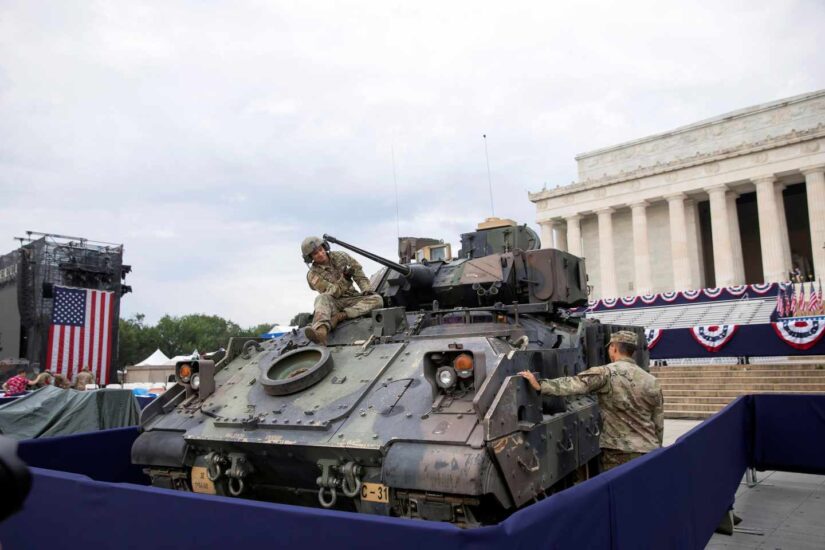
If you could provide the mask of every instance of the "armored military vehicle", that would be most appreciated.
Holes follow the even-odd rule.
[[[545,378],[573,375],[593,365],[606,363],[605,346],[611,332],[629,327],[603,325],[568,310],[586,303],[587,285],[584,260],[562,251],[541,248],[538,236],[530,228],[496,218],[463,235],[458,258],[404,264],[392,262],[327,235],[323,238],[385,266],[371,278],[372,290],[383,296],[385,307],[363,317],[342,322],[330,335],[328,347],[311,345],[300,330],[273,341],[234,339],[220,361],[187,361],[176,364],[177,384],[142,411],[141,432],[132,449],[132,462],[143,465],[155,486],[377,514],[445,521],[466,526],[494,523],[523,506],[593,474],[599,452],[600,417],[597,404],[591,397],[542,397],[515,373],[528,368]],[[647,366],[643,334],[639,327],[638,363]]]

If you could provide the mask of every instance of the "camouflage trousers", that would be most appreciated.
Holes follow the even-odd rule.
[[[312,328],[316,330],[323,325],[331,329],[331,319],[334,314],[342,311],[346,313],[348,319],[356,318],[366,314],[374,309],[383,307],[383,300],[381,296],[377,294],[362,296],[347,297],[335,298],[328,294],[319,294],[316,298],[314,304],[314,314]]]
[[[614,449],[602,448],[601,451],[601,470],[604,472],[628,462],[633,459],[643,456],[645,453],[619,451]]]

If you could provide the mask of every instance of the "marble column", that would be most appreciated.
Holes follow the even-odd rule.
[[[725,287],[734,285],[735,275],[733,252],[729,219],[729,208],[726,195],[727,187],[722,185],[706,189],[710,198],[710,207],[714,265],[715,287]]]
[[[567,249],[570,253],[580,257],[582,256],[581,230],[580,225],[581,216],[577,214],[566,218],[567,224]]]
[[[814,276],[818,279],[825,279],[825,165],[803,171],[805,176],[809,222],[813,259]]]
[[[555,248],[562,251],[567,251],[567,231],[565,223],[557,223],[554,225],[555,233]]]
[[[778,219],[780,234],[780,243],[782,246],[782,252],[783,264],[787,273],[792,269],[792,260],[786,214],[784,203],[784,198],[783,191],[787,185],[782,183],[775,183],[774,188],[776,195],[776,200]]]
[[[745,284],[745,280],[744,262],[738,213],[737,200],[739,194],[730,190],[726,195],[731,244],[733,257],[734,285]]]
[[[690,277],[689,288],[693,289],[704,288],[704,275],[703,270],[702,247],[698,209],[695,200],[687,199],[685,202],[685,212],[687,232],[688,257],[690,268]]]
[[[781,242],[781,233],[779,225],[779,216],[776,201],[776,193],[774,189],[775,179],[772,175],[754,181],[756,186],[759,227],[764,282],[779,282],[787,279],[787,269],[784,263],[783,250]]]
[[[674,290],[685,290],[690,288],[690,270],[687,239],[687,232],[684,201],[686,196],[682,193],[666,196],[669,208],[672,263]]]
[[[553,248],[554,246],[553,236],[554,222],[550,221],[546,221],[544,222],[540,222],[541,234],[540,236],[542,248]]]
[[[634,281],[635,293],[639,295],[651,293],[652,283],[649,244],[647,221],[647,201],[640,202],[631,204],[632,216],[633,237],[634,273],[635,277]]]
[[[617,296],[617,289],[615,271],[614,244],[613,239],[612,216],[614,209],[610,208],[606,208],[598,211],[599,255],[600,290],[599,297],[608,298]]]

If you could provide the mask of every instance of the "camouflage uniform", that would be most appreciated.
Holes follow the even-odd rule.
[[[82,391],[86,389],[86,384],[94,384],[95,380],[94,375],[89,371],[83,368],[77,375],[75,379],[74,388]]]
[[[599,445],[603,450],[602,462],[604,471],[661,446],[663,438],[663,396],[657,379],[639,367],[631,357],[623,357],[611,364],[591,368],[573,377],[564,377],[540,382],[542,395],[566,396],[596,393],[600,407],[603,421]]]
[[[322,265],[313,263],[307,275],[307,280],[310,287],[319,293],[314,302],[314,315],[312,328],[316,330],[324,325],[328,330],[332,328],[331,318],[335,313],[343,311],[349,319],[361,316],[376,308],[384,307],[381,295],[370,293],[370,283],[359,263],[347,253],[339,251],[329,252],[329,263]],[[361,290],[360,294],[353,285],[354,281]]]

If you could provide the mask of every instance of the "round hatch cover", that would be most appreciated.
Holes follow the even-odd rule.
[[[313,385],[322,379],[331,371],[333,364],[328,348],[308,347],[291,351],[277,358],[270,365],[262,364],[259,381],[268,395],[279,396],[294,393],[305,389]]]

